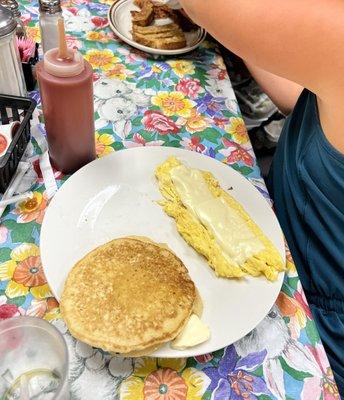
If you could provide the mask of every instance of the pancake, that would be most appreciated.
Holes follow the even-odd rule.
[[[61,300],[61,314],[72,335],[76,338],[92,346],[114,353],[126,354],[131,353],[140,354],[147,353],[176,337],[184,327],[192,314],[197,296],[195,286],[181,260],[169,250],[162,246],[135,238],[120,238],[99,247],[88,254],[73,267],[66,280]]]

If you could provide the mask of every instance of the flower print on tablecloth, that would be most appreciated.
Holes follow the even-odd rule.
[[[225,157],[225,161],[229,164],[235,169],[239,170],[239,172],[243,172],[248,169],[251,173],[255,161],[253,155],[241,145],[240,145],[233,141],[227,139],[223,136],[222,141],[224,148],[219,150],[219,153]],[[240,164],[244,164],[241,166],[240,168]]]
[[[285,377],[288,376],[295,380],[300,381],[307,378],[316,377],[323,379],[323,383],[328,381],[329,377],[325,376],[309,347],[305,346],[301,343],[290,336],[290,332],[277,306],[274,306],[266,317],[255,329],[242,339],[234,344],[237,353],[242,359],[258,352],[266,351],[266,356],[261,364],[263,368],[263,377],[270,392],[279,400],[284,400],[286,397],[286,390]]]
[[[176,90],[193,99],[198,97],[199,93],[204,93],[204,90],[201,85],[199,80],[198,79],[190,78],[182,78],[176,86]]]
[[[59,305],[55,298],[49,297],[45,299],[33,299],[30,305],[26,311],[25,315],[34,317],[43,318],[49,321],[56,320],[54,319],[60,318]]]
[[[152,104],[160,108],[165,115],[170,117],[173,116],[178,116],[186,118],[190,117],[192,110],[195,105],[193,101],[185,97],[182,93],[174,91],[175,92],[160,92],[155,96],[152,97]]]
[[[171,67],[174,73],[180,78],[182,78],[188,75],[193,75],[195,72],[195,66],[192,61],[184,60],[174,60],[172,61],[167,61],[167,62]]]
[[[15,304],[8,303],[7,300],[8,300],[6,295],[0,295],[0,321],[9,318],[20,316],[25,314],[25,310]]]
[[[227,127],[226,125],[225,131],[230,135],[231,139],[235,141],[238,144],[246,144],[249,140],[247,130],[244,122],[242,118],[234,117],[233,117],[229,119],[229,123]]]
[[[222,358],[217,367],[208,367],[203,370],[209,377],[211,381],[209,390],[213,392],[212,400],[244,400],[248,399],[253,400],[259,399],[259,395],[268,395],[269,391],[263,379],[251,372],[255,370],[261,365],[266,355],[266,351],[264,350],[258,353],[251,354],[243,358],[239,358],[235,350],[234,346],[228,346],[225,350]]]
[[[171,135],[177,134],[180,130],[180,127],[170,118],[166,116],[161,112],[152,110],[147,110],[144,114],[142,121],[144,126],[147,131],[156,132],[162,135],[172,134]]]
[[[207,152],[207,147],[205,146],[201,143],[201,139],[199,136],[195,135],[190,138],[186,138],[181,141],[181,145],[185,148],[190,150],[195,151],[199,153],[204,154]]]
[[[134,84],[117,79],[113,79],[102,77],[94,83],[94,89],[95,109],[99,116],[96,120],[96,128],[99,129],[105,128],[107,125],[112,124],[114,133],[123,141],[128,136],[131,131],[132,126],[131,121],[139,112],[139,108],[143,107],[144,109],[150,102],[150,97],[147,91],[136,88]]]
[[[36,299],[42,299],[51,296],[43,270],[39,254],[39,248],[35,244],[27,243],[23,243],[12,250],[10,254],[10,260],[0,264],[0,281],[9,281],[5,291],[6,296],[10,298],[27,295],[30,292]]]
[[[161,140],[151,140],[147,141],[143,136],[138,133],[135,133],[131,141],[129,140],[124,140],[123,143],[124,147],[127,148],[141,147],[148,146],[162,146],[165,142]]]
[[[192,109],[189,117],[187,118],[180,117],[176,122],[176,124],[180,126],[184,126],[186,130],[187,131],[192,134],[196,133],[197,132],[202,132],[204,131],[211,126],[212,122],[212,120],[199,113],[194,109]]]
[[[103,31],[88,31],[90,32],[86,32],[86,40],[98,42],[103,43],[107,43],[112,40],[114,39],[114,35],[111,33]]]
[[[167,71],[171,68],[170,67],[167,63],[163,62],[157,62],[156,64],[146,63],[148,62],[143,62],[140,68],[139,75],[140,75],[140,79],[146,79],[148,78],[153,79],[157,79],[163,72]]]
[[[26,33],[28,38],[33,40],[35,42],[40,43],[41,41],[41,37],[40,30],[38,26],[29,26],[27,27],[26,28]]]
[[[65,25],[66,32],[72,32],[76,34],[86,33],[95,29],[104,29],[104,27],[108,26],[108,19],[105,17],[93,16],[89,10],[85,8],[81,8],[79,9],[75,7],[64,7],[63,10],[63,14]]]
[[[98,157],[102,157],[111,153],[114,152],[114,148],[111,146],[114,142],[115,141],[113,137],[113,135],[107,134],[100,134],[97,132],[95,133],[96,149],[96,153]]]
[[[301,400],[306,400],[310,399],[315,400],[339,400],[339,394],[338,389],[335,383],[332,371],[328,365],[327,357],[324,349],[322,345],[318,344],[316,347],[308,346],[309,351],[310,351],[316,360],[320,368],[319,374],[305,379],[304,386],[301,395]]]
[[[210,381],[205,373],[194,368],[186,368],[186,359],[169,359],[139,358],[134,360],[134,370],[132,375],[122,382],[120,389],[120,400],[201,400],[204,393],[209,385]]]
[[[121,60],[116,56],[115,56],[112,50],[108,49],[99,50],[97,49],[92,49],[88,51],[87,51],[84,57],[91,65],[94,69],[98,69],[98,68],[104,71],[106,71],[112,68],[114,64],[118,63]]]
[[[36,221],[36,223],[41,224],[44,216],[47,205],[47,199],[45,193],[41,193],[37,191],[35,191],[32,198],[21,202],[17,203],[14,213],[18,215],[17,222],[20,223],[27,223],[32,221]]]
[[[117,63],[118,64],[116,64],[108,70],[105,72],[106,77],[122,80],[125,80],[133,75],[133,71],[127,69],[125,65]]]
[[[213,97],[210,93],[206,93],[204,97],[199,98],[196,100],[197,108],[198,112],[207,114],[209,117],[213,118],[217,117],[221,118],[222,116],[223,104],[225,100],[225,98]]]

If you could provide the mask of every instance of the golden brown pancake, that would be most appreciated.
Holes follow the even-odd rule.
[[[66,280],[61,300],[61,313],[72,335],[78,339],[91,345],[115,353],[148,352],[175,338],[184,327],[192,312],[196,298],[195,286],[181,260],[169,250],[156,244],[134,238],[123,238],[114,240],[92,251],[76,264],[70,272]]]

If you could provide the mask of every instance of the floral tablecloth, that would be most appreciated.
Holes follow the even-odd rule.
[[[42,317],[56,325],[63,333],[69,347],[71,392],[73,399],[170,400],[284,399],[325,400],[339,399],[338,391],[291,257],[287,251],[288,271],[281,293],[275,305],[260,325],[251,333],[235,344],[217,352],[187,359],[115,358],[77,341],[71,337],[59,316],[58,304],[51,294],[40,262],[39,243],[41,223],[49,201],[37,158],[42,152],[43,138],[36,132],[32,140],[30,158],[34,161],[29,186],[34,192],[34,199],[7,208],[0,225],[0,319],[21,315]],[[129,47],[115,38],[108,26],[107,13],[111,0],[63,0],[69,46],[78,48],[94,68],[96,136],[97,155],[101,157],[118,150],[138,146],[174,146],[193,150],[228,164],[249,179],[265,197],[269,200],[222,58],[214,44],[208,40],[196,51],[182,58],[152,58]],[[38,13],[37,0],[20,0],[21,10],[29,35],[39,42]],[[60,185],[68,178],[55,171],[56,182]],[[39,102],[39,93],[35,91],[32,95]]]

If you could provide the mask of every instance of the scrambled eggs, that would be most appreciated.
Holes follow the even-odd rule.
[[[174,157],[171,157],[156,169],[156,174],[161,192],[164,198],[160,203],[167,214],[175,219],[178,231],[182,236],[194,249],[205,257],[218,276],[233,278],[240,278],[248,274],[254,276],[264,275],[268,279],[272,281],[276,280],[280,271],[285,269],[280,255],[273,245],[242,207],[236,200],[221,188],[218,182],[211,173],[187,167]]]

